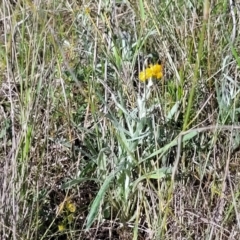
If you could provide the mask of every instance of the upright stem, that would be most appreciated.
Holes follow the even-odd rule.
[[[189,122],[190,113],[193,103],[193,98],[195,93],[195,89],[197,85],[199,74],[200,64],[203,54],[203,48],[205,36],[206,28],[209,16],[209,1],[207,0],[205,0],[204,3],[203,23],[202,27],[201,32],[199,43],[198,51],[197,55],[196,62],[194,70],[193,81],[192,86],[188,100],[188,102],[187,111],[184,117],[184,121],[183,130],[184,131],[188,128]]]

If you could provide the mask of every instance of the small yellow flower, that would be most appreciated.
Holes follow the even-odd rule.
[[[162,70],[162,66],[160,64],[156,64],[154,65],[150,65],[147,69],[146,67],[145,71],[141,71],[139,74],[139,80],[144,82],[145,81],[148,79],[153,77],[154,78],[158,79],[162,78],[163,75]]]
[[[91,10],[91,9],[87,7],[86,9],[85,7],[85,12],[88,16],[90,14]]]
[[[150,78],[151,78],[152,74],[150,69],[149,68],[144,71],[140,72],[139,77],[139,78],[141,81],[145,81]]]
[[[162,71],[161,73],[160,71],[159,73],[157,73],[155,77],[157,78],[155,79],[161,79],[163,75]]]
[[[151,68],[153,76],[154,77],[158,79],[162,77],[162,66],[158,64],[154,64],[156,65],[152,65]]]
[[[59,224],[58,227],[59,232],[61,232],[65,230],[66,228],[64,224]]]
[[[76,206],[73,202],[69,201],[67,201],[66,204],[66,208],[69,212],[74,213],[76,210]]]

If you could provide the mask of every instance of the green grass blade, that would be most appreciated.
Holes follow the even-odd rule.
[[[90,211],[87,217],[86,229],[89,229],[93,223],[96,216],[98,212],[101,202],[102,201],[105,194],[108,189],[111,182],[114,178],[117,173],[122,169],[123,165],[122,165],[116,170],[118,171],[113,172],[106,178],[99,191],[91,206]]]
[[[175,139],[171,142],[158,150],[153,153],[146,158],[140,161],[139,163],[141,163],[147,160],[148,159],[152,158],[157,155],[162,154],[163,154],[169,150],[171,148],[175,146],[177,146],[178,142],[178,138]],[[196,131],[192,131],[188,133],[182,137],[182,142],[185,142],[191,139],[197,135],[198,133],[198,131],[194,130]]]

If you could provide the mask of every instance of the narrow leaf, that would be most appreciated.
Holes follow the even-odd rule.
[[[117,170],[117,171],[111,173],[105,180],[98,193],[91,206],[90,211],[87,217],[86,229],[88,230],[91,226],[94,221],[95,218],[98,212],[100,205],[101,202],[104,196],[104,195],[108,189],[111,182],[114,178],[117,173],[122,169],[124,165],[122,164]]]
[[[150,155],[146,158],[140,161],[139,163],[144,162],[144,161],[153,157],[160,154],[164,154],[166,152],[171,148],[178,145],[178,141],[179,137],[173,140],[173,141],[161,148]],[[197,135],[198,133],[199,132],[195,130],[193,131],[192,131],[188,133],[182,137],[182,142],[185,142],[191,139]]]

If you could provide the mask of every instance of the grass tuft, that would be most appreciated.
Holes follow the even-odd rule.
[[[239,68],[240,64],[238,31],[239,3],[225,0],[213,1],[142,1],[24,1],[2,1],[0,11],[0,199],[0,239],[196,239],[236,239],[240,238],[239,201],[239,149],[240,143],[239,126],[239,99],[240,85]]]

